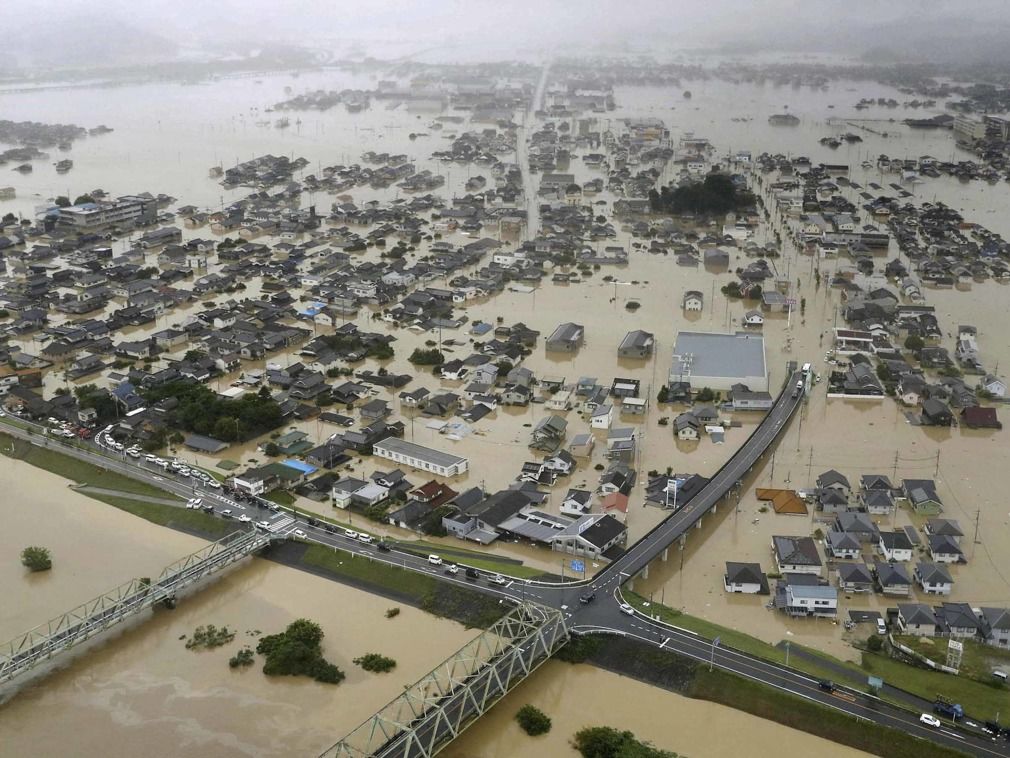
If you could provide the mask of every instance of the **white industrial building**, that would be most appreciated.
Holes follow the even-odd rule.
[[[393,437],[388,437],[373,445],[373,455],[404,465],[445,477],[453,477],[468,471],[468,458],[447,453]]]
[[[769,385],[765,353],[764,339],[761,335],[747,332],[725,333],[712,333],[684,331],[677,335],[669,378],[670,385],[680,382],[689,382],[694,389],[708,388],[720,391],[728,391],[738,384],[744,384],[751,392],[767,392]]]

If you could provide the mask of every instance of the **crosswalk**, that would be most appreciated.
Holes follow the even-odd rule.
[[[289,516],[287,516],[272,522],[266,527],[266,531],[273,533],[275,533],[285,529],[295,523],[295,519]]]

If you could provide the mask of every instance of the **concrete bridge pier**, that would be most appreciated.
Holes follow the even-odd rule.
[[[647,563],[640,574],[643,579],[648,579],[649,575],[649,565],[651,565]]]
[[[702,528],[703,518],[699,518],[695,526],[696,529],[700,529]]]
[[[661,557],[662,562],[666,562],[668,558],[668,553],[669,547],[663,549],[663,551]]]
[[[686,540],[687,532],[683,532],[678,539],[680,550],[684,550],[686,545]]]

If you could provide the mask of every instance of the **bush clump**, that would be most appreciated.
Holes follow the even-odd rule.
[[[226,626],[219,628],[212,624],[203,626],[199,626],[194,630],[193,634],[187,641],[185,645],[187,649],[211,649],[219,647],[231,642],[235,638],[236,632],[230,629]]]
[[[271,676],[309,676],[319,682],[337,684],[345,678],[345,674],[335,665],[325,660],[321,651],[321,644],[324,634],[320,626],[316,623],[306,619],[299,619],[289,624],[284,632],[264,637],[258,643],[256,652],[266,657],[263,669],[264,674]]]
[[[538,736],[546,733],[550,731],[552,724],[551,719],[546,714],[536,707],[530,704],[526,704],[520,708],[515,717],[521,728],[530,736]]]
[[[229,659],[229,667],[234,669],[238,668],[251,666],[254,662],[254,652],[251,648],[245,647]]]
[[[396,667],[396,660],[377,653],[368,653],[352,661],[363,669],[375,673],[387,673]]]
[[[50,551],[46,548],[38,546],[30,546],[23,549],[20,556],[22,565],[34,572],[46,571],[52,569],[52,561]]]

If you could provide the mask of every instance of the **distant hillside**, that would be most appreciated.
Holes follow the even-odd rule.
[[[77,14],[66,16],[47,14],[18,25],[17,32],[9,31],[5,36],[5,53],[14,57],[21,68],[56,67],[106,67],[169,60],[177,55],[179,46],[166,38],[104,14]]]

